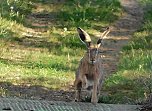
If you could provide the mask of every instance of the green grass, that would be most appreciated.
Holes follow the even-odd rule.
[[[144,23],[140,30],[134,33],[133,37],[128,45],[123,48],[121,58],[119,62],[118,69],[118,71],[106,80],[105,86],[103,90],[108,91],[108,95],[101,97],[100,101],[110,103],[119,103],[136,104],[144,102],[147,95],[149,95],[152,91],[152,35],[151,31],[152,27],[152,12],[148,7],[145,12],[144,19]],[[145,1],[147,2],[141,0],[141,4],[145,4],[148,3],[150,7],[151,5],[152,7],[152,2],[149,0]]]
[[[15,38],[13,37],[18,37],[18,38],[22,37],[22,33],[25,32],[24,30],[28,29],[26,28],[21,24],[18,24],[18,23],[12,20],[8,20],[2,17],[0,17],[0,38],[3,39],[1,38],[5,39],[4,38],[8,40],[11,39]]]
[[[32,9],[32,5],[30,1],[26,0],[27,1],[21,0],[1,0],[0,3],[0,38],[7,38],[20,37],[22,36],[22,32],[26,32],[25,31],[23,31],[27,29],[21,24],[24,24],[25,16],[25,15],[30,14]]]
[[[17,22],[22,23],[24,22],[25,15],[30,14],[33,7],[32,2],[29,0],[24,0],[26,1],[22,0],[1,0],[0,3],[1,4],[0,13],[1,17],[6,18],[8,20],[13,20]]]
[[[80,27],[90,27],[88,28],[98,27],[102,24],[109,24],[117,20],[120,15],[121,9],[120,3],[116,0],[111,1],[101,0],[92,1],[88,0],[82,1],[84,0],[67,0],[69,1],[64,3],[61,11],[58,16],[60,19],[60,25],[61,23],[63,27],[71,28]]]
[[[67,61],[67,59],[68,57],[63,56],[59,56],[49,53],[51,52],[46,51],[42,53],[39,50],[35,52],[36,51],[28,51],[24,49],[14,49],[4,50],[4,46],[2,49],[1,47],[1,57],[0,61],[1,71],[1,78],[4,78],[0,81],[6,82],[4,81],[10,82],[16,84],[23,84],[27,83],[33,85],[40,85],[51,88],[57,88],[64,87],[67,85],[66,82],[69,81],[71,82],[73,79],[72,79],[74,76],[72,71],[71,70],[73,66],[72,61],[74,61],[75,58],[71,59],[73,60]],[[10,57],[11,55],[11,59]]]

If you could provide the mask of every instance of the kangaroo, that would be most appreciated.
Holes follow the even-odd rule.
[[[91,103],[96,104],[98,101],[98,97],[97,97],[100,93],[101,85],[102,87],[104,77],[103,73],[103,69],[101,63],[101,56],[99,52],[99,49],[102,43],[103,38],[110,32],[110,29],[108,28],[102,33],[100,39],[98,40],[96,45],[93,45],[90,38],[89,34],[82,29],[81,28],[77,28],[78,33],[81,41],[86,45],[87,49],[87,50],[83,57],[80,61],[78,69],[77,68],[75,76],[76,75],[74,83],[75,89],[75,101],[81,101],[81,91],[84,90],[89,90],[87,91],[91,92]]]

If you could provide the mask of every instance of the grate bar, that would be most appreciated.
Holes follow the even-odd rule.
[[[94,105],[90,103],[80,103],[70,102],[54,101],[50,101],[32,100],[21,99],[13,98],[0,98],[0,110],[3,111],[138,111],[138,107],[140,106],[134,105],[123,105],[105,104],[100,104]]]

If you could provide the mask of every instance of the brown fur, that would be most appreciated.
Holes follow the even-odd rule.
[[[100,90],[103,82],[103,69],[101,63],[101,56],[99,52],[98,51],[99,46],[100,48],[100,44],[94,45],[91,44],[91,40],[89,36],[82,28],[78,29],[79,35],[83,40],[81,41],[85,43],[87,47],[87,51],[84,56],[81,60],[78,68],[76,72],[76,77],[74,83],[74,85],[76,89],[75,97],[75,101],[81,101],[81,91],[82,89],[87,90],[91,90],[92,93],[91,98],[91,102],[95,104],[98,102],[98,97],[96,97],[100,94]],[[104,36],[108,34],[107,31],[106,31]],[[84,38],[85,37],[87,38]]]
[[[78,68],[76,72],[76,79],[74,83],[74,86],[77,88],[75,89],[79,91],[76,92],[76,97],[77,101],[80,101],[81,97],[80,99],[80,93],[78,93],[82,90],[80,89],[87,89],[88,87],[87,81],[91,81],[94,82],[93,85],[93,89],[91,102],[96,103],[97,103],[98,99],[97,101],[97,90],[98,88],[98,92],[99,94],[99,90],[101,85],[100,81],[104,78],[101,77],[103,77],[101,64],[100,55],[98,55],[97,59],[97,63],[93,64],[89,64],[89,62],[88,64],[89,60],[87,52],[81,60]]]

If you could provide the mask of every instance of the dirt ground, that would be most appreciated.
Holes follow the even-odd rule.
[[[111,27],[111,32],[108,37],[104,40],[103,55],[103,61],[104,73],[108,76],[117,70],[117,64],[119,60],[120,51],[123,46],[126,45],[130,38],[133,33],[134,32],[139,28],[142,23],[143,17],[143,10],[139,5],[136,0],[120,0],[122,6],[125,12],[119,20],[114,23]],[[74,93],[73,90],[66,91],[60,90],[56,91],[48,89],[38,86],[17,86],[13,85],[10,83],[0,83],[3,88],[8,90],[11,93],[8,95],[12,95],[13,97],[26,98],[35,99],[44,100],[67,101],[72,101]],[[47,14],[43,19],[44,20],[37,25],[42,25],[42,26],[47,24],[45,20],[46,19],[48,18]],[[32,17],[36,19],[38,16],[42,16],[40,15],[34,15],[33,13]],[[40,30],[36,30],[37,32]],[[95,35],[98,36],[100,35]]]

